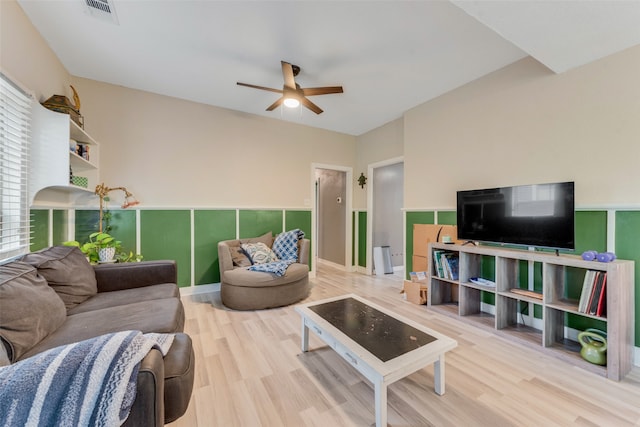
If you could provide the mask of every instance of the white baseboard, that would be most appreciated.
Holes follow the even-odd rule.
[[[349,271],[347,267],[344,265],[327,260],[319,258],[317,258],[317,261],[318,265],[322,265],[334,268],[340,270],[345,271]]]
[[[214,283],[212,284],[206,284],[188,287],[179,288],[180,294],[182,296],[194,295],[198,294],[214,292],[220,292],[220,283]]]

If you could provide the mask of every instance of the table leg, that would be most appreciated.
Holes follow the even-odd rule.
[[[307,352],[309,347],[309,329],[306,325],[304,319],[302,321],[301,342],[302,352]]]
[[[434,384],[435,392],[439,395],[443,395],[445,392],[445,355],[444,353],[439,356],[439,358],[434,364]]]
[[[382,381],[380,380],[375,382],[375,407],[376,427],[387,427],[387,385]]]

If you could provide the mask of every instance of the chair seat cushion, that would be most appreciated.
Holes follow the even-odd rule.
[[[237,268],[224,272],[223,280],[225,284],[234,286],[263,288],[264,287],[273,287],[291,283],[302,279],[309,274],[308,265],[297,263],[292,263],[287,269],[285,274],[279,277],[271,273],[251,271],[246,268]]]

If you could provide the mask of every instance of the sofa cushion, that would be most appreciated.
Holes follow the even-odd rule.
[[[0,274],[0,337],[8,346],[7,350],[9,361],[14,362],[21,358],[24,354],[61,326],[66,318],[66,312],[64,304],[58,295],[47,284],[46,280],[39,275],[35,267],[19,261],[16,261],[3,265]]]
[[[183,332],[184,328],[184,309],[180,300],[175,297],[155,300],[137,302],[120,306],[101,309],[67,316],[67,320],[53,333],[30,350],[24,357],[28,357],[57,346],[64,345],[109,333],[130,330],[139,330],[144,333],[152,332],[163,333]]]
[[[246,267],[251,265],[251,261],[243,249],[239,246],[229,246],[229,249],[234,266],[241,267]]]
[[[95,310],[129,304],[132,302],[137,302],[168,298],[180,298],[179,290],[176,284],[172,283],[165,283],[163,284],[152,285],[139,288],[133,288],[107,292],[99,292],[82,303],[68,310],[67,314],[71,315]]]
[[[278,258],[274,252],[267,246],[261,242],[256,243],[243,243],[241,246],[244,251],[248,254],[251,259],[252,264],[261,264],[273,262],[278,260]]]
[[[97,287],[95,275],[93,268],[79,248],[67,246],[55,246],[25,255],[21,260],[32,265],[38,269],[38,273],[42,275],[63,301],[67,309],[72,308],[97,293]]]

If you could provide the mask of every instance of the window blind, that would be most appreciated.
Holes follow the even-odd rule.
[[[0,261],[28,252],[30,241],[30,229],[27,180],[28,176],[31,106],[30,96],[7,78],[4,74],[0,73]]]

